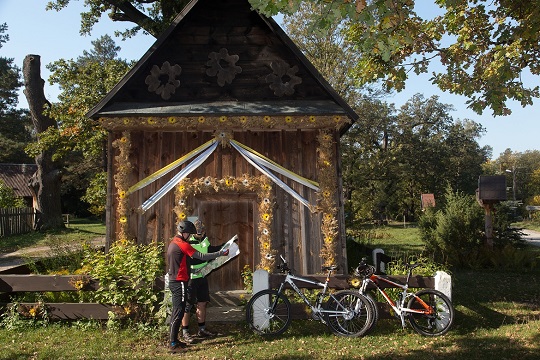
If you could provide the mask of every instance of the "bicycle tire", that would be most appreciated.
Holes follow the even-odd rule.
[[[255,332],[264,336],[279,335],[286,331],[289,326],[291,321],[290,310],[290,303],[286,296],[273,289],[267,289],[258,292],[251,298],[246,307],[246,320],[250,328]]]
[[[363,295],[356,291],[347,290],[343,290],[337,292],[330,297],[325,306],[325,311],[347,311],[347,314],[334,314],[327,312],[324,313],[326,323],[330,328],[334,334],[347,337],[359,337],[367,333],[371,325],[372,317],[372,309],[369,300]]]
[[[418,292],[408,301],[408,309],[422,309],[424,308],[418,300],[419,297],[434,310],[433,314],[429,314],[408,313],[408,319],[411,325],[416,332],[424,336],[438,336],[443,335],[449,331],[454,321],[454,310],[451,302],[449,298],[441,292],[433,289],[426,289]]]
[[[370,332],[371,332],[378,322],[380,314],[379,313],[379,307],[377,302],[370,293],[359,293],[366,297],[371,307],[372,314],[371,323],[368,330],[367,330],[366,334]]]

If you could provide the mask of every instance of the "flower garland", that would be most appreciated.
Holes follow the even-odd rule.
[[[300,128],[307,129],[332,128],[339,129],[350,121],[349,117],[337,115],[282,115],[276,116],[264,115],[249,116],[243,115],[216,115],[209,116],[177,116],[161,117],[157,116],[145,117],[104,117],[100,118],[101,125],[108,130],[123,130],[137,128],[137,129],[144,128],[156,130],[161,129],[173,130],[177,129],[188,130],[205,130],[219,128],[229,128],[254,129],[258,128],[267,129],[296,129]]]
[[[275,254],[275,250],[272,250],[271,239],[271,231],[273,219],[273,211],[274,201],[272,193],[272,189],[271,180],[263,175],[256,177],[252,177],[245,174],[241,177],[235,177],[229,176],[222,179],[218,179],[210,176],[192,180],[188,178],[184,179],[177,185],[175,193],[176,203],[174,210],[178,221],[185,220],[194,211],[187,203],[188,197],[198,194],[215,194],[221,192],[233,192],[237,193],[248,192],[253,192],[257,194],[259,204],[258,208],[260,217],[257,222],[259,249],[260,247],[260,262],[257,266],[258,269],[263,269],[271,272],[274,266],[274,261],[267,258],[266,254]]]
[[[336,239],[338,235],[338,223],[337,219],[338,209],[336,203],[336,194],[337,176],[334,162],[335,160],[335,144],[333,140],[332,133],[328,130],[321,130],[317,137],[319,145],[317,150],[318,154],[319,183],[320,189],[318,193],[318,209],[322,215],[321,233],[323,238],[323,242],[320,256],[323,261],[323,266],[327,266],[336,264]]]
[[[131,141],[130,132],[124,131],[119,139],[113,141],[112,145],[120,151],[115,157],[117,170],[114,176],[115,184],[119,200],[117,210],[117,219],[119,223],[119,230],[117,236],[117,240],[126,240],[128,237],[128,217],[129,213],[128,209],[128,198],[125,194],[129,188],[129,177],[132,167],[131,163],[129,161],[129,155],[131,147]]]

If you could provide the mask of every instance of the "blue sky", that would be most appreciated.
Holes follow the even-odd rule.
[[[84,0],[72,0],[68,8],[61,11],[45,11],[47,0],[0,0],[0,23],[7,23],[10,40],[0,50],[0,56],[14,58],[15,64],[21,69],[25,55],[32,54],[41,55],[41,77],[47,81],[50,72],[44,66],[59,59],[74,59],[83,54],[83,50],[92,49],[91,41],[107,33],[113,36],[114,30],[123,30],[125,24],[112,22],[108,18],[104,18],[95,26],[91,37],[83,37],[79,36],[80,22],[80,13],[83,9]],[[493,149],[493,158],[497,158],[506,148],[521,152],[540,149],[540,99],[536,99],[534,106],[523,108],[517,103],[509,103],[513,115],[502,117],[492,117],[489,110],[481,116],[466,108],[466,97],[444,93],[428,82],[429,75],[414,76],[407,83],[405,90],[386,99],[388,103],[393,103],[398,107],[402,105],[416,93],[421,93],[427,98],[433,95],[439,96],[439,101],[446,104],[452,104],[456,110],[450,114],[455,119],[469,119],[481,123],[487,131],[479,141],[480,145],[490,145]],[[124,41],[116,40],[121,49],[120,56],[129,60],[140,59],[156,39],[151,36],[140,34],[135,38]],[[45,95],[51,101],[56,101],[59,90],[46,82]],[[28,107],[23,93],[19,98],[19,107]],[[531,84],[538,84],[540,78],[530,76],[526,79]]]

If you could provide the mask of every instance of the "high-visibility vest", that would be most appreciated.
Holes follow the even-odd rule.
[[[209,241],[208,237],[206,237],[202,240],[200,242],[192,236],[189,241],[190,245],[196,250],[204,254],[208,253],[208,249],[210,245],[210,241]],[[201,262],[203,263],[192,265],[191,264],[191,269],[194,270],[199,269],[207,265],[209,263],[207,262]],[[201,278],[204,276],[201,274],[199,274],[191,272],[191,279]]]

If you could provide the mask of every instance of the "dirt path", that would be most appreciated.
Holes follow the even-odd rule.
[[[48,246],[40,246],[38,247],[31,247],[18,250],[13,252],[0,254],[0,273],[8,270],[15,267],[26,264],[28,258],[33,259],[46,257],[51,255],[54,251]],[[105,246],[105,237],[97,237],[90,242],[91,245],[95,247]],[[74,248],[81,247],[82,243],[76,243],[72,244]]]

